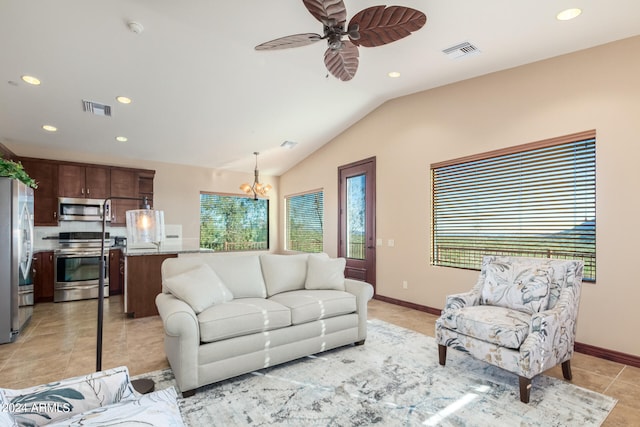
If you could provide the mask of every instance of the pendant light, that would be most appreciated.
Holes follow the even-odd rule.
[[[253,195],[254,200],[257,200],[258,196],[266,197],[267,194],[273,187],[269,184],[264,185],[259,182],[259,172],[257,164],[257,157],[259,154],[259,152],[252,153],[256,156],[256,160],[254,174],[254,181],[252,185],[245,183],[240,186],[240,189],[248,195]]]

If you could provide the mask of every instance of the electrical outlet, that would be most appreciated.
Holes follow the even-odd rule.
[[[408,283],[407,281],[403,281],[402,285],[403,287],[403,289],[408,289]]]
[[[393,239],[388,239],[388,247],[394,247],[395,245],[395,240]]]

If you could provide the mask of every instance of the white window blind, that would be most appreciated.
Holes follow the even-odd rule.
[[[581,133],[431,165],[432,191],[432,265],[479,269],[483,255],[501,255],[584,260],[584,280],[596,281],[596,241],[595,130]]]
[[[286,237],[285,250],[307,252],[323,252],[323,222],[324,218],[323,191],[315,191],[307,193],[289,196],[285,197],[286,211]]]

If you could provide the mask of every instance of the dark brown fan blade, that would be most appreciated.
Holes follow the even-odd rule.
[[[356,40],[352,40],[354,44],[358,46],[371,47],[379,46],[393,42],[403,38],[420,29],[425,25],[427,18],[425,14],[417,10],[401,6],[374,6],[363,10],[357,13],[350,21],[349,27],[355,24],[359,24],[359,30],[360,38]]]
[[[359,60],[359,54],[357,46],[356,46],[348,40],[343,42],[344,46],[339,50],[328,48],[325,53],[324,60],[326,67],[331,74],[340,80],[345,81],[351,80],[355,75],[358,68]]]
[[[283,37],[266,42],[256,46],[254,50],[271,50],[291,48],[312,44],[322,39],[321,35],[313,33],[305,33],[301,34],[297,34]]]
[[[328,25],[328,21],[335,21],[334,26],[338,25],[344,28],[346,20],[346,9],[343,0],[302,0],[305,6],[314,17],[324,25]]]

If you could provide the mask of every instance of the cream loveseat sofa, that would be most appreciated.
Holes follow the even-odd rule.
[[[373,295],[373,287],[367,283],[344,278],[345,259],[331,259],[325,254],[275,255],[198,254],[168,259],[162,264],[163,292],[156,297],[156,303],[165,329],[165,351],[183,398],[193,395],[198,387],[337,347],[352,344],[363,344],[366,337],[367,304]]]

